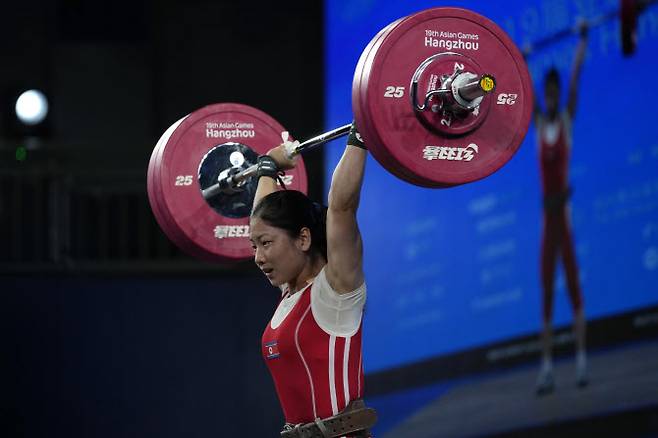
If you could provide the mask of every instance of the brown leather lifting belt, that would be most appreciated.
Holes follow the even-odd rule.
[[[376,411],[371,408],[367,408],[361,398],[350,402],[343,411],[334,416],[323,419],[316,419],[315,422],[297,425],[287,430],[281,431],[281,438],[335,438],[347,435],[366,438],[371,437],[368,429],[376,423],[377,417]]]

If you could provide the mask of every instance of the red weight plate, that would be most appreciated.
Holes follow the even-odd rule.
[[[165,146],[169,140],[174,131],[184,119],[183,118],[170,127],[161,138],[154,151],[155,157],[153,169],[149,174],[149,186],[153,193],[154,201],[150,202],[162,229],[169,238],[175,245],[188,254],[199,258],[205,260],[216,262],[228,262],[232,260],[216,255],[210,255],[206,253],[185,236],[168,209],[166,207],[162,188],[163,180],[160,173],[161,167],[161,162]]]
[[[371,51],[362,68],[362,78],[358,86],[366,89],[353,92],[353,96],[365,93],[366,98],[361,98],[360,119],[365,119],[366,134],[373,139],[373,154],[392,173],[413,174],[414,178],[402,178],[410,182],[427,187],[447,187],[479,180],[498,170],[514,155],[523,140],[530,121],[533,101],[531,82],[523,57],[510,39],[495,23],[473,12],[456,8],[434,8],[411,15],[393,27]],[[410,99],[411,80],[419,67],[431,57],[448,52],[458,53],[497,79],[496,91],[484,97],[481,109],[486,104],[490,105],[484,120],[476,127],[462,135],[447,135],[438,129],[429,129],[413,109]]]
[[[360,68],[357,68],[353,85],[353,105],[357,126],[363,125],[364,129],[359,128],[366,141],[369,151],[379,163],[397,177],[403,180],[419,186],[432,186],[429,182],[400,166],[388,152],[386,148],[379,146],[381,141],[378,136],[376,131],[371,128],[371,119],[365,104],[367,101],[367,83],[368,75],[366,69],[371,65],[373,58],[384,39],[404,18],[389,25],[376,36],[371,43],[370,50],[364,51]],[[398,119],[393,121],[399,129],[408,129],[409,120]],[[411,120],[412,126],[416,120]]]
[[[621,26],[620,26],[622,46],[622,52],[625,57],[634,54],[637,43],[637,22],[638,8],[636,0],[621,0],[620,5],[620,12]]]
[[[183,250],[200,259],[217,262],[230,262],[248,259],[254,255],[249,240],[249,214],[232,214],[230,205],[225,209],[212,207],[202,196],[199,179],[201,167],[208,165],[206,159],[217,151],[223,151],[227,148],[238,148],[253,157],[264,153],[271,148],[281,143],[281,132],[285,130],[281,125],[268,115],[254,108],[240,104],[227,103],[207,106],[189,115],[173,130],[170,138],[162,144],[156,158],[153,180],[158,205],[165,223],[165,232]],[[297,167],[286,175],[287,188],[307,192],[307,176],[303,161],[299,160]],[[252,164],[246,160],[245,166]]]
[[[432,186],[427,181],[401,167],[389,153],[386,148],[379,146],[381,141],[377,135],[377,131],[372,129],[368,110],[366,104],[368,96],[367,89],[368,69],[371,65],[373,58],[384,39],[407,16],[390,24],[376,35],[364,51],[357,65],[354,78],[352,92],[353,110],[355,114],[355,120],[371,154],[381,165],[394,175],[403,180],[419,186]],[[399,129],[408,129],[408,121],[400,119],[393,121]],[[415,120],[410,121],[414,124]]]
[[[353,80],[352,95],[352,105],[356,124],[362,136],[364,137],[365,143],[373,157],[384,167],[399,178],[413,183],[418,185],[422,185],[422,181],[417,180],[416,176],[406,171],[400,167],[386,154],[382,152],[378,145],[379,139],[374,131],[370,128],[370,119],[364,109],[364,105],[367,98],[366,87],[361,84],[364,79],[364,66],[370,65],[371,57],[376,51],[386,35],[406,17],[403,17],[390,24],[379,32],[370,42],[363,51],[356,68]]]
[[[160,167],[159,164],[164,146],[170,138],[173,132],[185,118],[182,118],[169,127],[161,137],[154,148],[149,164],[147,176],[147,191],[150,204],[156,220],[167,237],[180,248],[189,253],[194,252],[185,238],[182,237],[174,223],[162,207],[163,200],[160,185],[157,183],[160,181],[159,172]]]
[[[149,167],[147,183],[149,198],[152,209],[158,223],[165,234],[173,243],[185,252],[193,255],[194,249],[179,231],[174,222],[163,207],[164,202],[160,185],[159,168],[159,164],[164,146],[177,126],[184,120],[180,119],[165,131],[154,149]]]

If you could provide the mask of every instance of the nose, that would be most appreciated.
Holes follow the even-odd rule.
[[[258,267],[262,266],[265,262],[265,258],[263,249],[257,246],[255,251],[254,260]]]

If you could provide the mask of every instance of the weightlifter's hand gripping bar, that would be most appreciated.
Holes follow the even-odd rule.
[[[256,175],[258,165],[255,164],[243,170],[219,180],[219,182],[207,188],[202,190],[202,195],[204,199],[208,199],[237,187],[243,182]],[[297,145],[294,149],[289,152],[289,158],[296,156],[304,151],[333,140],[340,137],[348,135],[352,124],[348,124],[311,138]]]

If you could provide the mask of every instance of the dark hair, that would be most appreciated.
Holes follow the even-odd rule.
[[[552,83],[556,84],[559,89],[560,85],[560,76],[558,71],[555,67],[551,67],[547,72],[544,79],[544,86],[546,86],[550,83]]]
[[[290,236],[294,238],[298,237],[302,228],[307,227],[311,233],[311,251],[317,255],[321,255],[327,260],[326,225],[326,214],[327,208],[310,200],[304,193],[294,190],[281,190],[272,193],[262,198],[252,211],[251,216],[262,219],[270,225],[287,231]]]

